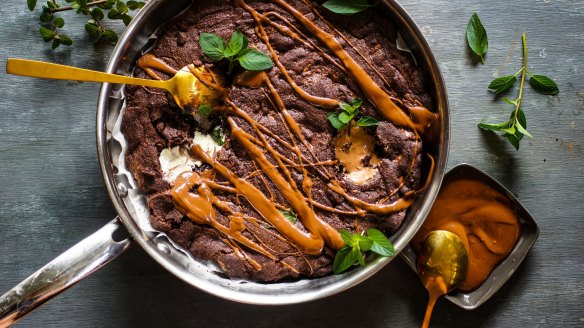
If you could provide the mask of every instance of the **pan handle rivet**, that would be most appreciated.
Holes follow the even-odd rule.
[[[160,242],[158,243],[157,244],[157,248],[162,252],[166,254],[170,254],[171,250],[169,246],[166,243]]]
[[[119,196],[124,198],[127,197],[128,193],[128,189],[127,188],[123,183],[119,183],[117,186],[117,190],[119,194]]]

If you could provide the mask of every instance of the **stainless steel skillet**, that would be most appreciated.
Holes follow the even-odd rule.
[[[118,215],[114,220],[46,265],[21,283],[0,297],[0,326],[9,325],[55,295],[73,285],[122,253],[134,242],[140,245],[148,254],[169,271],[189,284],[223,298],[246,303],[270,305],[298,303],[317,299],[332,295],[356,285],[382,269],[392,258],[373,259],[367,266],[339,275],[288,282],[268,284],[232,280],[226,277],[212,264],[195,260],[185,251],[178,247],[165,235],[150,228],[144,197],[139,193],[131,176],[124,166],[125,140],[119,130],[120,116],[124,109],[124,86],[104,84],[99,94],[97,117],[97,146],[99,162],[107,189]],[[420,196],[408,211],[406,219],[397,233],[391,238],[397,251],[401,251],[408,243],[423,222],[432,205],[440,186],[447,162],[449,135],[448,107],[445,87],[437,64],[420,31],[404,10],[394,1],[385,0],[378,3],[378,8],[391,18],[405,42],[416,58],[418,64],[424,67],[433,88],[436,107],[440,115],[438,136],[424,146],[435,155],[436,161],[430,185],[426,192]],[[188,7],[192,0],[151,0],[141,11],[123,34],[113,52],[107,68],[108,73],[130,74],[137,57],[156,40],[156,30]],[[124,227],[132,237],[116,241],[112,236],[114,232]]]

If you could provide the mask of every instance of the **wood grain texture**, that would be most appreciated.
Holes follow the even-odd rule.
[[[440,64],[449,92],[452,134],[449,167],[465,161],[485,170],[515,192],[540,225],[540,237],[525,261],[501,291],[478,310],[467,312],[444,300],[438,302],[432,323],[432,327],[584,327],[584,200],[584,63],[584,0],[469,1],[465,0],[401,0],[402,4],[422,29]],[[0,292],[7,290],[48,261],[110,220],[115,214],[102,183],[95,151],[95,111],[99,85],[27,79],[3,74],[0,90]],[[277,307],[259,307],[224,301],[190,287],[167,272],[136,247],[109,265],[23,319],[17,327],[358,327],[415,327],[421,323],[427,295],[416,276],[399,260],[393,262],[370,280],[340,295],[305,304]],[[76,43],[73,47],[53,51],[39,39],[36,13],[27,12],[24,0],[9,0],[0,4],[0,69],[3,73],[6,57],[18,57],[45,60],[94,69],[104,69],[112,48],[107,46],[95,47],[83,32],[83,18],[69,18],[67,24]],[[520,35],[526,31],[529,50],[529,70],[554,77],[562,92],[557,96],[541,96],[527,88],[524,106],[533,140],[524,140],[520,151],[516,151],[505,141],[476,129],[477,122],[502,120],[509,115],[485,88],[492,78],[518,70],[521,62]],[[469,55],[464,38],[468,18],[476,10],[489,34],[490,43],[485,66],[481,65]]]

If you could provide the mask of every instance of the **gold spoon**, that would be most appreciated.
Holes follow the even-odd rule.
[[[425,239],[420,250],[417,255],[417,268],[419,277],[429,293],[429,300],[422,327],[425,328],[429,326],[431,314],[434,306],[438,298],[457,287],[464,279],[466,275],[468,264],[468,256],[466,248],[462,240],[455,234],[448,231],[441,230],[437,230],[429,233]]]
[[[13,58],[7,59],[6,72],[10,74],[39,78],[55,79],[62,80],[73,80],[91,82],[104,82],[120,84],[129,84],[164,89],[171,93],[175,101],[180,108],[184,110],[187,105],[197,106],[200,100],[217,98],[218,91],[208,87],[208,81],[202,81],[193,74],[192,69],[197,73],[204,74],[204,68],[197,68],[192,65],[186,70],[179,70],[171,79],[165,80],[153,80],[137,78],[85,69],[64,65],[25,59]]]

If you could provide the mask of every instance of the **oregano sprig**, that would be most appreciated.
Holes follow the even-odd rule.
[[[214,61],[219,61],[225,59],[229,61],[228,76],[232,71],[238,64],[246,70],[257,71],[269,69],[273,67],[273,63],[270,57],[262,52],[256,49],[248,47],[249,42],[248,38],[239,31],[234,31],[228,43],[221,37],[211,33],[201,33],[199,39],[199,44],[204,54]]]
[[[333,127],[339,130],[345,128],[359,113],[359,109],[362,104],[362,100],[360,98],[356,98],[348,102],[342,102],[338,105],[341,111],[337,112],[330,112],[327,114],[327,118]],[[373,126],[379,125],[379,121],[372,117],[366,116],[362,116],[355,124],[362,127]]]
[[[81,0],[64,0],[69,5],[62,5],[56,0],[49,0],[42,7],[39,19],[42,26],[39,31],[42,37],[45,42],[52,42],[52,48],[55,49],[61,45],[65,45],[69,46],[73,44],[73,40],[59,30],[65,26],[65,19],[57,14],[69,11],[90,17],[85,25],[85,29],[94,39],[96,43],[110,43],[115,44],[118,39],[117,33],[113,30],[106,27],[103,23],[107,13],[107,18],[111,20],[122,20],[125,25],[129,24],[133,17],[128,12],[142,8],[145,4],[145,1],[121,0],[97,0],[93,1]],[[37,5],[37,0],[27,0],[27,6],[30,11],[34,11]]]
[[[523,61],[522,68],[513,75],[500,77],[495,79],[489,84],[488,89],[497,94],[503,93],[511,88],[516,83],[518,74],[520,77],[519,95],[516,99],[502,98],[502,100],[508,104],[512,105],[514,109],[510,116],[509,120],[501,123],[494,124],[482,123],[478,124],[478,127],[485,130],[504,132],[503,136],[519,151],[519,144],[523,137],[526,136],[533,138],[527,130],[527,122],[525,114],[521,108],[524,92],[524,86],[526,75],[530,75],[529,83],[537,93],[548,95],[554,95],[560,92],[556,83],[551,79],[543,75],[536,75],[531,73],[527,68],[527,63],[528,53],[525,33],[522,35]]]
[[[334,274],[339,274],[345,271],[357,263],[364,267],[365,263],[365,253],[372,252],[384,257],[395,256],[395,250],[390,240],[380,231],[376,229],[366,229],[366,236],[358,233],[352,233],[342,229],[340,232],[341,237],[346,245],[337,251],[333,264],[333,270]]]

